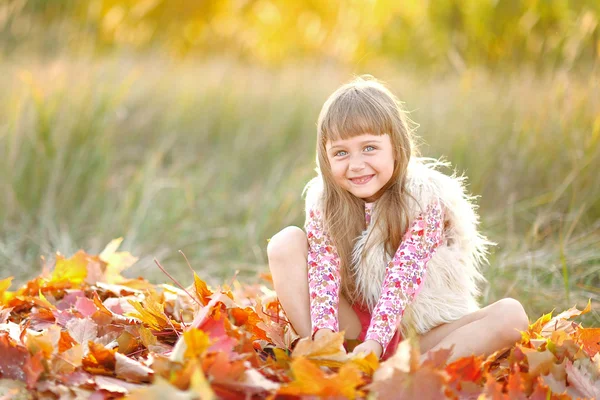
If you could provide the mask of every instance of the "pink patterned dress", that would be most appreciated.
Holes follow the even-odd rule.
[[[387,267],[379,299],[372,312],[369,326],[364,340],[374,340],[381,344],[384,354],[395,333],[406,307],[418,293],[425,277],[427,264],[443,240],[443,208],[439,201],[433,201],[414,221],[405,234],[399,247]],[[330,238],[323,228],[322,214],[314,209],[309,211],[309,215],[305,225],[309,244],[308,261],[308,274],[312,333],[324,328],[339,332],[338,312],[341,281],[339,256]],[[365,203],[365,215],[367,227],[371,221],[371,214],[374,203]]]

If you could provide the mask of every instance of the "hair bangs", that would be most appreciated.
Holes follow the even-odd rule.
[[[381,100],[362,90],[351,90],[336,99],[331,105],[321,127],[324,141],[344,140],[365,134],[381,135],[392,132],[392,119],[387,111],[387,107],[379,101]]]

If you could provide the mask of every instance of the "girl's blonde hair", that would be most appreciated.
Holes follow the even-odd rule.
[[[377,200],[376,209],[372,223],[380,226],[385,238],[383,242],[386,252],[391,255],[395,253],[408,226],[408,205],[406,197],[405,181],[408,164],[411,157],[416,155],[417,151],[414,145],[408,117],[402,109],[399,100],[380,82],[369,75],[363,75],[340,87],[327,99],[319,115],[317,131],[317,165],[324,183],[322,202],[325,228],[337,249],[341,263],[342,293],[352,304],[360,298],[351,268],[352,252],[355,241],[365,228],[364,200],[358,198],[336,184],[326,152],[326,145],[329,140],[347,139],[365,134],[381,135],[389,134],[393,150],[394,166],[392,177],[375,196]],[[373,243],[368,237],[365,252],[382,243]]]

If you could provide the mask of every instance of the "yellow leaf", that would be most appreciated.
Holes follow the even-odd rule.
[[[212,400],[216,398],[216,396],[212,389],[210,384],[206,378],[200,366],[196,367],[190,378],[190,386],[189,390],[194,393],[199,395],[199,398],[205,400]]]
[[[0,280],[0,304],[4,304],[5,298],[4,300],[5,294],[5,293],[12,283],[13,277],[9,277],[2,280]]]
[[[529,330],[528,331],[534,334],[539,334],[541,331],[543,326],[547,323],[552,319],[552,314],[554,310],[550,312],[550,313],[542,315],[538,320],[529,326]]]
[[[350,361],[366,374],[371,375],[379,368],[379,360],[375,354],[370,353],[366,356],[358,355],[352,356]]]
[[[55,282],[68,281],[74,284],[79,284],[83,282],[87,276],[87,266],[90,261],[92,261],[93,257],[87,254],[84,251],[80,250],[69,259],[65,259],[63,255],[57,254],[55,267],[51,276],[50,282]]]
[[[105,275],[105,279],[107,283],[120,283],[125,279],[121,274],[122,271],[128,268],[138,261],[138,258],[133,256],[128,252],[115,252],[123,241],[123,237],[112,240],[99,255],[100,260],[104,261],[107,265]]]
[[[139,329],[140,338],[143,345],[148,348],[148,347],[152,345],[156,345],[157,341],[157,339],[151,331],[143,326],[140,326]]]
[[[43,306],[49,309],[53,309],[56,307],[55,306],[51,304],[43,294],[41,291],[41,289],[38,289],[38,299],[36,299],[36,304]]]
[[[184,358],[187,359],[198,357],[202,355],[209,347],[211,343],[210,337],[203,331],[199,329],[190,329],[183,334],[186,346],[186,349],[184,354]]]

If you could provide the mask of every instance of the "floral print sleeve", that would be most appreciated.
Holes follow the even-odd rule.
[[[326,328],[337,332],[339,328],[338,314],[340,285],[341,281],[339,256],[330,238],[324,230],[321,213],[313,208],[309,212],[305,227],[309,244],[308,259],[308,276],[312,330],[312,335],[319,329]]]
[[[419,215],[405,235],[397,251],[387,267],[385,276],[379,300],[372,312],[371,322],[364,340],[374,340],[381,343],[384,353],[396,330],[397,324],[402,316],[406,307],[420,290],[422,281],[425,277],[427,264],[442,241],[443,225],[443,210],[440,202],[436,200],[430,204],[424,212]]]

